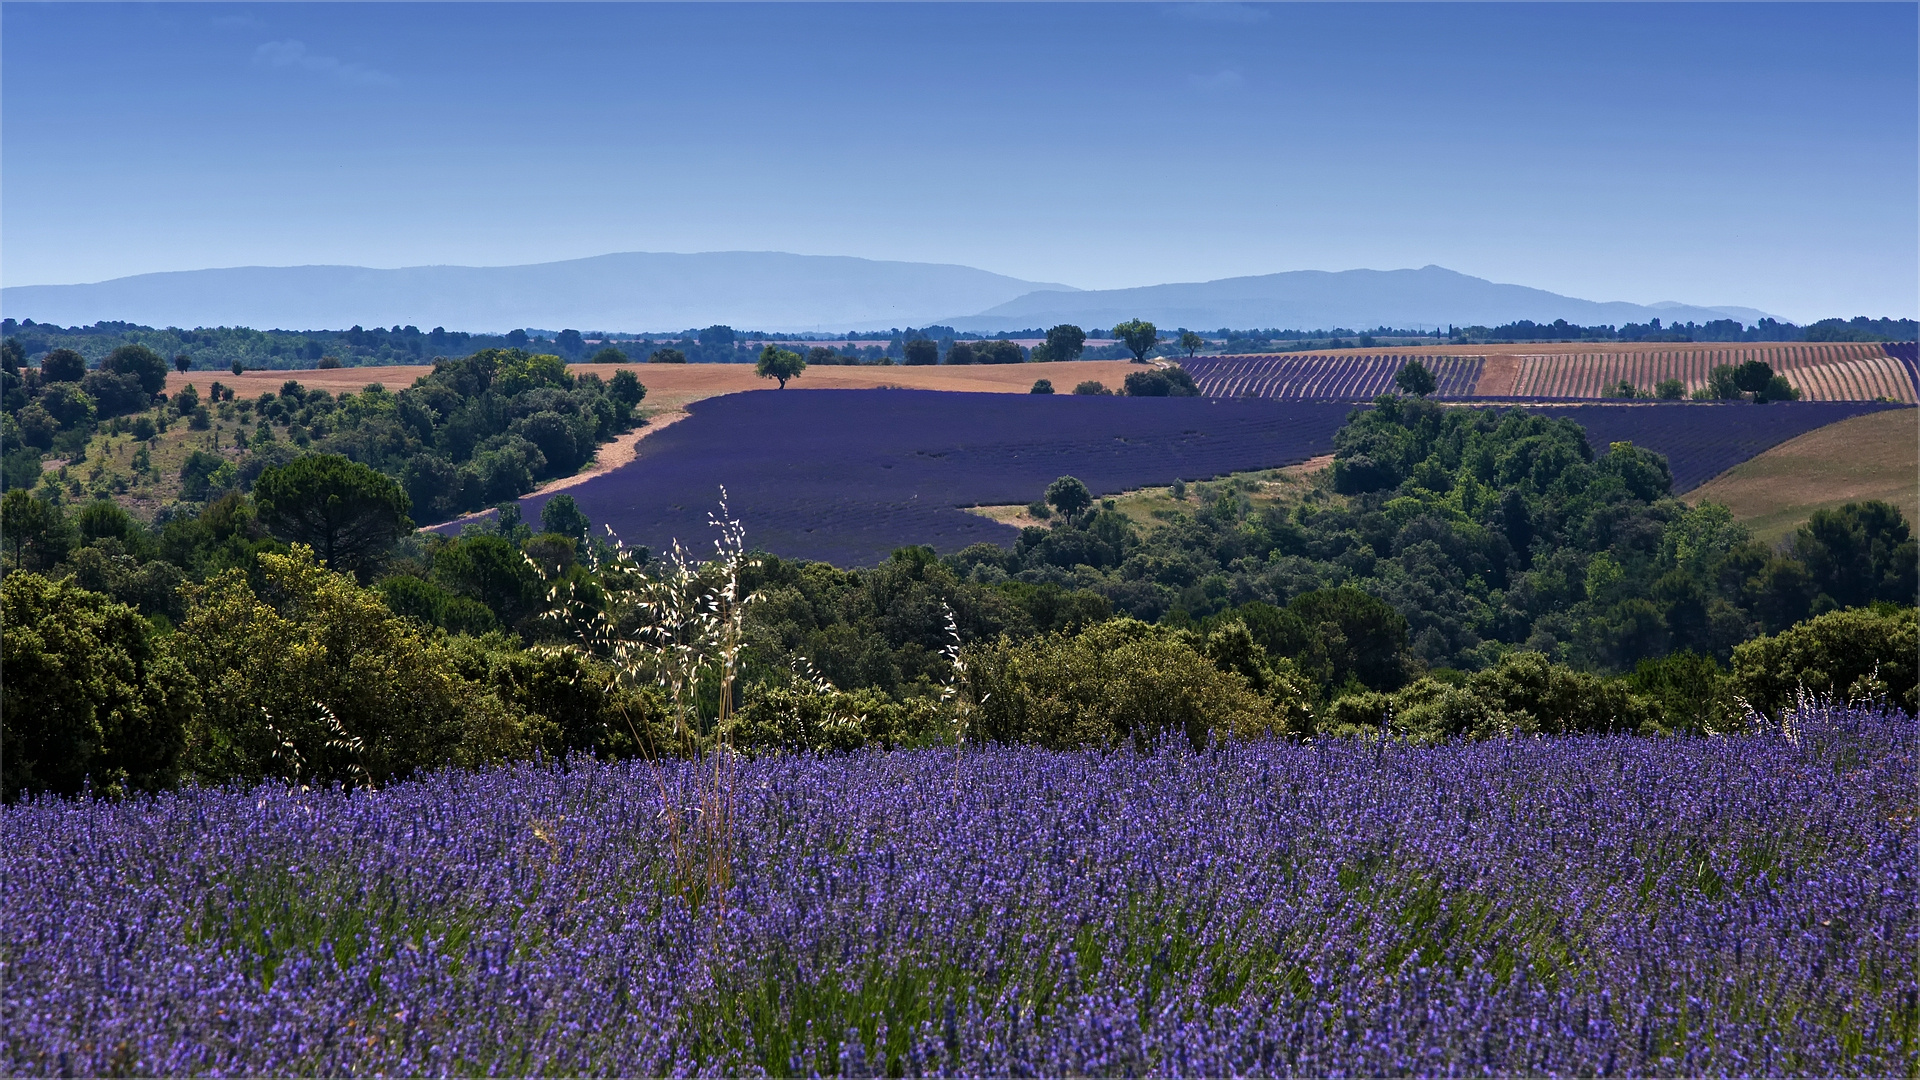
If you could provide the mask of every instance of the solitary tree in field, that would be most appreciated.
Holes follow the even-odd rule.
[[[1404,392],[1419,397],[1424,397],[1433,393],[1438,385],[1433,373],[1417,360],[1404,365],[1395,375],[1395,385]]]
[[[191,368],[192,362],[188,354],[182,353],[176,355],[173,359],[173,364],[176,370],[182,373],[186,372]]]
[[[1192,331],[1182,331],[1179,340],[1179,346],[1186,351],[1189,358],[1193,357],[1199,348],[1204,347],[1206,342],[1202,336]]]
[[[1157,345],[1159,340],[1156,326],[1150,322],[1136,319],[1114,325],[1112,332],[1134,355],[1134,362],[1144,363],[1147,353]]]
[[[308,544],[331,570],[361,572],[369,569],[399,536],[411,530],[413,524],[407,515],[411,500],[394,481],[366,466],[338,455],[311,454],[261,473],[252,492],[261,522],[277,537],[289,542]]]
[[[1083,330],[1077,326],[1069,324],[1061,324],[1053,327],[1047,331],[1044,346],[1046,350],[1046,359],[1052,361],[1073,361],[1079,359],[1084,349],[1084,344],[1087,336]]]
[[[628,356],[621,350],[611,345],[607,345],[596,352],[592,358],[592,363],[611,363],[615,364],[628,362]]]
[[[1751,360],[1742,364],[1735,370],[1734,379],[1735,386],[1741,391],[1748,393],[1759,393],[1766,389],[1770,381],[1775,377],[1775,372],[1768,363],[1756,360]]]
[[[1056,393],[1053,385],[1049,379],[1042,378],[1035,381],[1030,390],[1030,394],[1037,394],[1050,395]]]
[[[1059,512],[1070,523],[1092,505],[1092,498],[1089,490],[1083,482],[1072,476],[1062,476],[1050,484],[1045,493],[1045,502]]]
[[[797,353],[768,344],[764,347],[759,357],[756,367],[756,372],[760,377],[776,379],[783,390],[787,380],[799,376],[807,366],[805,360]]]

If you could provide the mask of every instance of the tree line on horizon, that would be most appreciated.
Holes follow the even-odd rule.
[[[404,326],[292,331],[227,327],[187,329],[105,321],[89,326],[66,327],[10,318],[0,321],[0,335],[15,341],[30,362],[56,349],[71,349],[94,367],[119,347],[138,344],[192,370],[294,370],[317,367],[419,364],[493,348],[517,348],[558,355],[569,362],[600,360],[631,362],[753,363],[768,342],[802,352],[814,364],[926,363],[922,341],[934,343],[942,362],[1009,362],[1013,339],[1046,338],[1043,359],[1124,359],[1136,355],[1124,341],[1088,349],[1085,341],[1120,336],[1117,330],[1090,328],[1072,345],[1055,337],[1056,328],[969,334],[943,325],[850,332],[827,339],[843,343],[835,347],[814,344],[822,335],[750,331],[719,324],[674,335],[636,335],[566,329],[556,332],[518,329],[492,334]],[[1198,344],[1180,351],[1260,352],[1455,343],[1471,344],[1534,341],[1783,342],[1910,341],[1920,336],[1917,320],[1861,317],[1821,320],[1803,327],[1767,318],[1750,327],[1732,318],[1704,323],[1597,325],[1522,320],[1493,327],[1326,329],[1175,329],[1175,341],[1191,336]],[[951,360],[955,344],[968,346]],[[993,357],[988,361],[971,360],[970,354]]]

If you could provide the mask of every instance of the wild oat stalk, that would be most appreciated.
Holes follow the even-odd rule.
[[[737,756],[731,743],[735,691],[745,640],[744,617],[758,594],[745,592],[744,573],[758,563],[747,554],[742,524],[730,516],[725,488],[721,489],[718,514],[709,514],[709,524],[720,531],[712,561],[696,564],[676,540],[654,573],[615,536],[610,553],[589,551],[586,562],[595,586],[565,580],[551,585],[543,618],[564,628],[576,648],[608,662],[623,685],[657,685],[668,693],[673,746],[662,749],[628,717],[637,745],[653,770],[668,834],[675,887],[697,906],[710,896],[722,913],[731,878]],[[691,758],[699,764],[690,798],[670,786],[661,761],[667,752]],[[709,726],[699,713],[700,691],[706,686],[717,691],[718,711]]]

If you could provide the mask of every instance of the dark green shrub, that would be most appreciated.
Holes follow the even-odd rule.
[[[58,582],[17,570],[0,583],[0,665],[5,671],[1,720],[4,798],[11,800],[28,791],[72,795],[90,782],[96,792],[110,794],[165,788],[176,779],[188,721],[197,703],[193,680],[181,664],[158,647],[147,622],[133,609],[64,580]]]
[[[1742,644],[1733,650],[1733,688],[1753,707],[1771,716],[1792,703],[1801,690],[1817,696],[1829,695],[1845,700],[1884,696],[1909,712],[1917,710],[1916,687],[1920,680],[1920,625],[1915,608],[1846,610],[1824,614],[1775,634]]]
[[[1129,741],[1144,747],[1165,736],[1182,735],[1196,748],[1222,736],[1248,737],[1285,732],[1286,716],[1237,673],[1222,671],[1209,658],[1179,638],[1177,631],[1121,618],[1094,626],[1078,634],[1051,634],[1018,642],[1005,639],[968,650],[965,667],[974,708],[970,736],[1005,743],[1029,743],[1057,749],[1116,745]]]

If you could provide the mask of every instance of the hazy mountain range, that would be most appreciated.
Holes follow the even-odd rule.
[[[158,326],[244,326],[295,330],[397,324],[494,333],[518,327],[668,333],[722,322],[743,329],[789,332],[871,330],[940,324],[984,333],[1071,323],[1091,329],[1138,317],[1165,327],[1306,329],[1443,326],[1565,319],[1582,325],[1734,318],[1751,324],[1765,313],[1745,308],[1587,301],[1518,285],[1495,283],[1434,266],[1404,270],[1302,271],[1115,290],[1078,290],[1066,285],[1021,280],[964,266],[766,252],[634,253],[506,267],[428,266],[388,269],[337,266],[245,267],[146,274],[89,284],[17,286],[0,289],[0,315],[65,326],[121,321]]]

